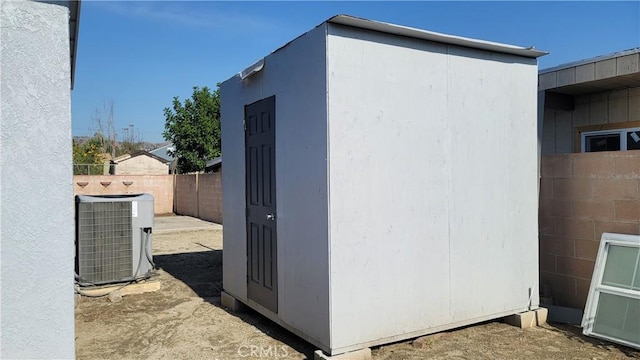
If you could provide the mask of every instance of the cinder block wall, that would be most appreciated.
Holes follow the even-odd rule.
[[[197,217],[201,219],[218,223],[222,223],[222,199],[221,172],[206,174],[176,175],[176,187],[175,191],[176,201],[176,206],[175,210],[176,214]]]
[[[609,232],[631,234],[640,234],[640,151],[583,153],[543,155],[541,161],[540,214],[539,220],[540,234],[540,282],[542,289],[549,289],[556,305],[584,308],[594,266],[600,239],[603,232]]]
[[[218,223],[222,223],[222,189],[221,172],[214,173],[199,175],[198,186],[199,184],[198,196],[199,216],[201,219]]]
[[[189,216],[198,217],[198,212],[197,199],[198,199],[196,182],[197,180],[197,175],[176,175],[175,178],[176,185],[175,192],[175,201],[176,205],[174,210],[176,214]]]
[[[105,195],[126,194],[149,193],[154,196],[154,211],[156,215],[161,214],[173,213],[173,175],[107,175],[103,176],[95,175],[75,175],[73,181],[74,195]]]

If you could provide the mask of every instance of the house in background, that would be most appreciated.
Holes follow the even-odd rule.
[[[0,358],[7,359],[29,358],[52,358],[71,359],[75,357],[74,313],[74,211],[72,179],[71,92],[73,85],[80,10],[80,1],[2,1],[0,8],[1,40],[0,109],[0,192],[1,196],[0,235],[2,246],[0,273],[0,307],[2,311],[0,322]]]
[[[215,158],[214,158],[206,162],[204,172],[207,173],[211,173],[220,172],[222,169],[222,157],[220,156]]]
[[[639,59],[640,48],[628,50],[539,71],[539,89],[546,92],[543,128],[542,154],[630,150],[640,150],[640,82]]]
[[[140,150],[132,153],[119,156],[112,160],[113,167],[112,171],[112,175],[162,175],[169,174],[169,167],[170,161],[146,151]]]
[[[177,164],[177,159],[170,153],[175,151],[175,147],[173,143],[170,143],[163,146],[153,150],[149,151],[152,154],[159,157],[169,161],[170,173],[175,173],[176,168]]]
[[[540,274],[542,298],[557,305],[580,309],[584,308],[594,268],[596,256],[602,233],[608,232],[638,235],[640,229],[640,48],[628,50],[539,71],[539,91],[543,92],[544,110],[543,119],[539,224],[540,230]]]

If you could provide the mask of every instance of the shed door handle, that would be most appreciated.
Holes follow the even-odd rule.
[[[269,213],[271,214],[267,214],[266,216],[267,220],[271,220],[274,221],[275,219],[275,214]]]

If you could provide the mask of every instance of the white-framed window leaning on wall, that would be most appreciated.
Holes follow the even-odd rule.
[[[580,135],[581,152],[615,151],[640,150],[640,127],[631,127],[629,128],[611,129],[605,130],[583,131]]]

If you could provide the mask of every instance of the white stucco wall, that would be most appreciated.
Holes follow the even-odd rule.
[[[331,346],[334,351],[341,352],[445,329],[524,310],[529,302],[529,287],[533,293],[533,306],[537,305],[538,260],[537,245],[537,68],[535,60],[372,32],[330,24],[328,42],[329,165],[330,193]]]
[[[242,301],[247,301],[247,280],[245,198],[245,160],[243,119],[245,105],[275,95],[275,134],[278,279],[278,314],[270,316],[291,329],[298,330],[297,334],[312,342],[329,344],[329,278],[327,244],[328,231],[326,142],[327,138],[326,95],[325,26],[320,26],[266,57],[263,69],[245,80],[234,77],[221,84],[222,150],[224,158],[223,187],[223,218],[224,228],[223,277],[224,289]]]
[[[0,187],[0,225],[1,247],[0,282],[1,286],[0,313],[0,358],[75,358],[73,289],[74,245],[71,131],[69,38],[69,10],[63,6],[27,1],[2,1],[0,9],[1,47]]]

